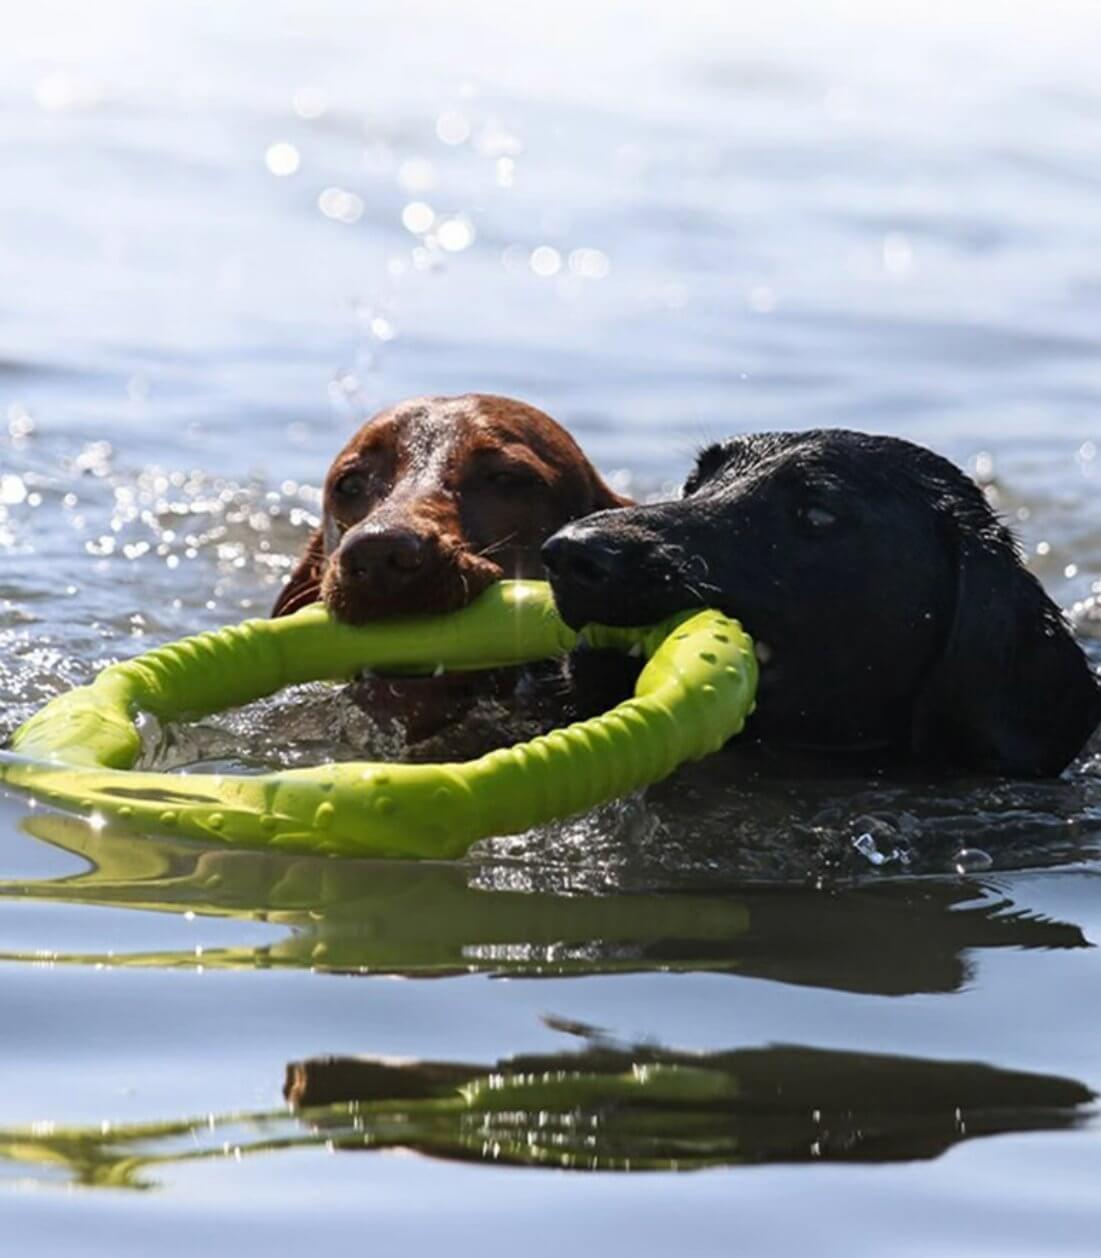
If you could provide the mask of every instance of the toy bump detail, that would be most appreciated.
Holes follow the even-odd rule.
[[[758,670],[751,642],[738,623],[714,611],[683,613],[645,630],[588,627],[582,637],[594,646],[641,650],[648,658],[632,697],[604,714],[462,764],[343,763],[257,775],[176,774],[130,771],[141,750],[133,717],[142,710],[164,719],[195,717],[246,703],[305,680],[346,680],[365,668],[407,672],[501,667],[564,653],[580,640],[558,617],[546,583],[517,581],[495,584],[468,607],[445,616],[419,617],[352,627],[334,620],[321,604],[278,620],[256,620],[182,640],[104,669],[93,683],[58,696],[15,732],[8,752],[0,752],[0,780],[59,807],[112,820],[130,829],[243,845],[352,856],[454,858],[482,837],[513,833],[578,813],[662,779],[682,763],[714,752],[741,730],[753,704]]]

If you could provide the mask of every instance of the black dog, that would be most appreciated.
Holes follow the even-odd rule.
[[[895,749],[921,760],[979,772],[1037,776],[1057,774],[1073,759],[1101,719],[1101,693],[1086,659],[1038,582],[1022,565],[1012,536],[995,516],[980,489],[949,461],[906,441],[839,430],[746,435],[703,449],[678,501],[598,513],[563,528],[542,550],[561,613],[570,624],[646,625],[684,608],[712,605],[741,620],[756,640],[762,665],[755,733],[766,742],[828,750]]]

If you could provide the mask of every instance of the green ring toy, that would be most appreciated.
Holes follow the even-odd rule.
[[[9,752],[0,754],[0,780],[61,807],[107,818],[133,829],[251,846],[358,856],[452,858],[483,837],[516,833],[593,807],[665,777],[681,763],[714,752],[741,729],[753,705],[758,670],[751,642],[738,623],[713,610],[677,615],[649,629],[587,628],[582,637],[593,647],[640,648],[648,658],[632,697],[604,714],[462,764],[340,763],[252,776],[133,772],[142,745],[132,719],[141,710],[163,719],[204,715],[271,694],[285,686],[312,680],[346,680],[365,668],[406,673],[500,667],[564,653],[581,639],[560,620],[545,582],[497,583],[465,609],[443,616],[413,618],[354,627],[339,623],[319,604],[282,619],[253,621],[188,638],[103,669],[94,682],[53,699],[14,734]]]

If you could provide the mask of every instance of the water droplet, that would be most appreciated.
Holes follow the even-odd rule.
[[[292,98],[292,108],[299,117],[308,120],[315,120],[323,116],[329,107],[328,97],[324,91],[316,87],[304,86],[295,91]]]
[[[852,841],[853,848],[871,864],[876,867],[893,864],[905,867],[910,865],[913,855],[912,849],[907,841],[899,836],[897,825],[871,815],[854,819],[854,823],[861,831]]]
[[[421,201],[414,201],[407,204],[402,211],[402,224],[410,232],[417,235],[423,234],[430,230],[435,220],[435,213],[429,205]]]
[[[423,192],[432,187],[434,182],[434,174],[431,162],[423,158],[413,157],[404,161],[399,168],[397,178],[400,187],[410,193]]]
[[[449,252],[459,252],[469,247],[475,239],[475,231],[469,220],[463,217],[456,217],[442,221],[437,230],[437,237],[440,247]]]
[[[962,874],[985,872],[993,867],[994,862],[992,857],[983,849],[966,847],[958,850],[953,859],[953,865],[957,873]]]
[[[12,474],[0,475],[0,504],[7,505],[17,505],[23,502],[27,496],[27,490],[24,482],[20,476]]]
[[[298,171],[301,163],[300,153],[294,145],[286,142],[276,142],[269,146],[265,154],[265,163],[269,171],[274,175],[282,177],[292,175]]]
[[[868,832],[864,832],[852,840],[853,848],[874,866],[879,867],[886,863],[890,858],[878,849],[874,836]]]
[[[571,272],[585,279],[601,279],[607,277],[611,268],[609,257],[603,251],[593,248],[578,248],[571,251],[568,260],[568,265]]]
[[[461,144],[469,138],[471,127],[468,118],[458,110],[448,109],[439,115],[436,122],[436,133],[441,142],[452,146]]]
[[[363,214],[364,204],[359,196],[345,189],[337,187],[328,187],[321,192],[318,199],[319,210],[327,217],[349,225],[359,220]]]
[[[561,256],[558,250],[550,246],[542,245],[533,250],[530,257],[530,265],[533,272],[537,275],[544,278],[551,277],[558,273],[562,264]]]

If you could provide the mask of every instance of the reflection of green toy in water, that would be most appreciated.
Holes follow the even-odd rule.
[[[592,646],[642,650],[649,660],[638,680],[635,696],[602,715],[463,764],[334,764],[262,775],[181,775],[130,771],[142,746],[132,718],[142,710],[164,719],[201,715],[239,705],[307,680],[345,680],[365,668],[401,672],[498,667],[564,653],[580,640],[557,616],[549,590],[543,583],[509,582],[495,585],[468,608],[450,615],[355,627],[339,624],[319,605],[282,620],[260,620],[187,639],[105,669],[92,684],[61,695],[17,731],[0,766],[0,779],[56,804],[116,820],[127,828],[248,845],[348,855],[456,857],[483,836],[518,832],[577,813],[661,779],[682,763],[711,753],[742,728],[756,689],[756,665],[751,642],[737,623],[714,611],[681,614],[645,631],[591,627],[583,636]]]
[[[323,856],[195,844],[177,837],[148,836],[138,843],[122,826],[89,826],[78,818],[38,809],[21,822],[25,833],[55,848],[63,864],[47,877],[0,880],[0,913],[6,902],[80,905],[264,923],[247,941],[229,940],[218,926],[200,926],[158,948],[125,947],[126,926],[111,930],[110,949],[50,948],[50,966],[234,969],[301,968],[363,974],[441,975],[461,973],[556,976],[645,971],[711,971],[856,993],[890,995],[956,991],[967,981],[977,958],[993,951],[1083,949],[1090,946],[1078,925],[1022,911],[999,884],[953,879],[896,879],[845,888],[827,896],[810,885],[731,888],[721,881],[709,891],[677,894],[639,888],[613,894],[607,874],[593,888],[585,862],[516,865],[508,856],[471,863],[329,859]],[[0,963],[42,963],[38,939],[0,948]]]
[[[98,967],[308,968],[314,971],[439,975],[469,972],[558,975],[650,970],[694,970],[737,967],[737,946],[749,927],[749,911],[741,898],[725,894],[682,896],[642,892],[620,895],[477,886],[488,867],[456,863],[331,859],[304,854],[200,846],[173,837],[149,836],[140,842],[119,827],[89,827],[82,820],[39,810],[23,821],[25,832],[79,858],[87,869],[48,879],[0,881],[0,901],[61,903],[264,922],[250,942],[223,944],[224,931],[199,929],[200,957],[191,939],[177,950],[130,951],[113,935],[111,952],[51,951],[51,965],[94,965]],[[0,948],[0,963],[41,960],[37,950],[14,951]]]

